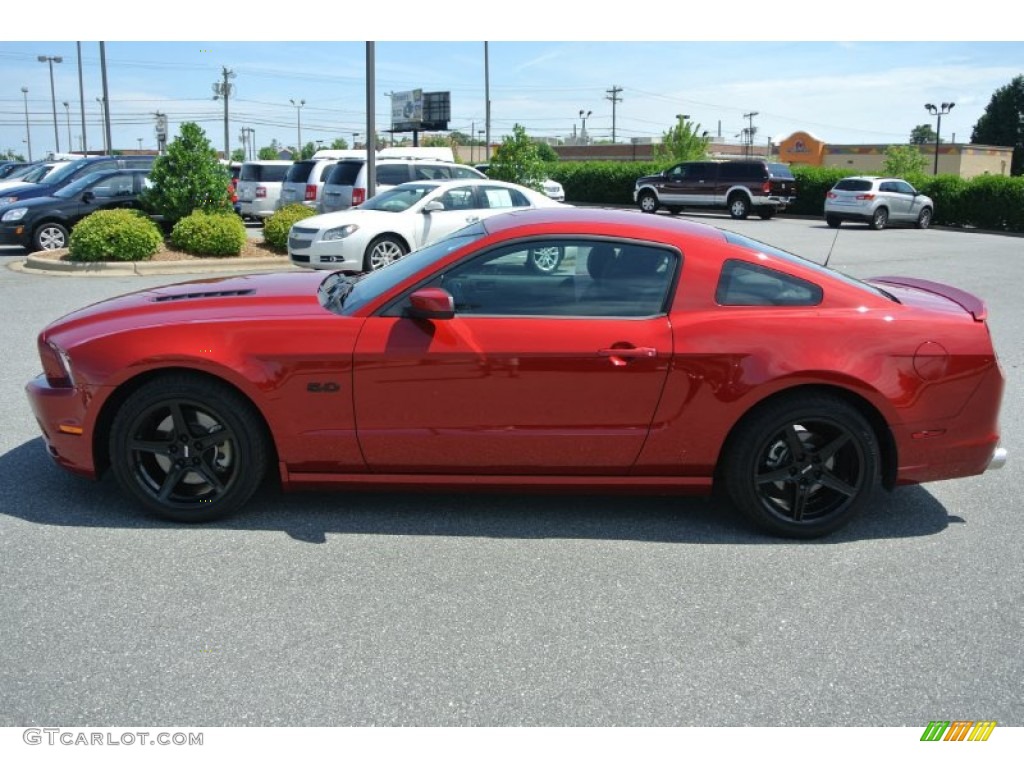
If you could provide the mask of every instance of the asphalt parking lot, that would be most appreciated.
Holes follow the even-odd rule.
[[[696,217],[822,261],[856,276],[904,274],[948,282],[984,297],[1007,382],[1001,426],[1010,462],[997,473],[882,493],[867,514],[836,536],[804,544],[761,536],[728,510],[701,499],[306,493],[287,496],[269,485],[241,517],[190,528],[156,521],[130,506],[110,478],[95,484],[61,472],[47,460],[22,387],[39,369],[34,336],[48,321],[94,300],[174,280],[155,277],[65,277],[26,275],[0,267],[1,339],[5,353],[0,389],[0,726],[96,725],[289,726],[409,725],[466,726],[925,726],[930,720],[993,719],[1001,725],[1024,725],[1024,571],[1019,550],[1024,536],[1024,407],[1022,403],[1024,239],[979,233],[844,226],[837,232],[811,219],[735,220],[708,214]],[[1,251],[0,266],[21,257],[20,251]]]

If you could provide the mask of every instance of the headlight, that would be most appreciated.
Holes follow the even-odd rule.
[[[24,217],[29,208],[21,207],[12,209],[4,213],[1,220],[7,222],[19,221]]]
[[[321,239],[323,241],[330,241],[339,240],[349,236],[359,229],[358,225],[354,224],[349,224],[343,226],[330,229],[325,231]]]
[[[74,387],[71,359],[67,352],[53,342],[39,340],[38,348],[45,375],[50,386],[57,388],[67,388]]]

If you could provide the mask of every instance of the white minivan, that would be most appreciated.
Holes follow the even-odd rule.
[[[263,219],[273,214],[276,209],[286,175],[292,164],[290,161],[272,160],[245,161],[241,167],[237,187],[237,192],[240,215],[246,219]]]

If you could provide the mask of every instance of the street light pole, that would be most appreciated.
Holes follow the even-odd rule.
[[[937,123],[935,143],[934,158],[933,175],[937,176],[938,172],[939,149],[941,130],[941,117],[950,112],[955,105],[955,102],[943,102],[939,108],[930,103],[924,105],[926,110],[932,115],[937,117]]]
[[[62,63],[63,59],[61,56],[48,56],[40,55],[36,58],[39,62],[48,63],[49,67],[53,116],[56,152],[60,153],[59,142],[59,138],[56,109],[55,92],[53,69],[53,63]]]
[[[106,107],[105,100],[101,97],[95,97],[99,105],[100,113],[101,130],[103,145],[103,154],[106,155],[110,154],[110,147],[107,138],[107,134],[105,129],[106,123]]]
[[[68,140],[68,148],[69,152],[73,151],[72,137],[70,123],[70,109],[68,101],[62,101],[64,108],[65,106],[67,120]]]
[[[30,130],[29,117],[27,101],[28,88],[22,85],[21,90],[23,94],[24,102],[26,137],[28,152],[28,161],[32,163],[31,135]]]
[[[301,131],[301,109],[305,103],[304,99],[298,101],[290,99],[291,104],[296,107],[297,113],[297,149],[298,157],[301,157],[302,150]]]
[[[580,138],[584,145],[588,144],[588,140],[586,130],[586,121],[592,113],[592,110],[586,110],[580,109],[579,114],[582,124],[582,126]]]

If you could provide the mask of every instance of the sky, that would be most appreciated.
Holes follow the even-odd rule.
[[[491,137],[496,142],[519,122],[533,136],[565,139],[582,132],[581,110],[591,140],[658,138],[683,113],[712,135],[734,142],[752,122],[757,143],[777,142],[796,131],[807,131],[830,143],[905,143],[915,125],[936,123],[923,104],[956,103],[942,121],[942,139],[966,142],[994,92],[1024,72],[1024,42],[991,39],[1010,22],[996,4],[974,3],[969,14],[896,10],[889,4],[858,3],[859,13],[828,19],[819,3],[731,3],[727,26],[712,3],[674,13],[648,5],[633,12],[624,5],[553,4],[530,0],[500,4],[446,2],[435,6],[398,0],[360,7],[307,0],[293,11],[260,12],[255,4],[213,10],[194,0],[144,6],[113,2],[115,22],[96,17],[74,22],[81,6],[57,0],[45,35],[28,8],[16,10],[4,29],[29,29],[36,41],[0,40],[0,148],[26,155],[25,86],[33,158],[55,149],[82,148],[76,39],[81,39],[87,146],[94,150],[103,147],[98,98],[102,95],[99,38],[104,37],[115,148],[155,149],[155,112],[167,114],[171,138],[182,121],[199,122],[217,150],[224,146],[224,104],[211,97],[225,67],[234,73],[229,109],[231,149],[239,148],[241,128],[253,129],[256,146],[296,144],[300,119],[303,143],[366,135],[366,38],[374,38],[376,127],[381,134],[390,126],[390,93],[414,89],[451,92],[451,129],[468,134],[485,129],[485,83],[490,83]],[[48,66],[39,56],[63,56],[53,67],[56,110],[56,138]],[[613,121],[612,87],[620,88]]]

